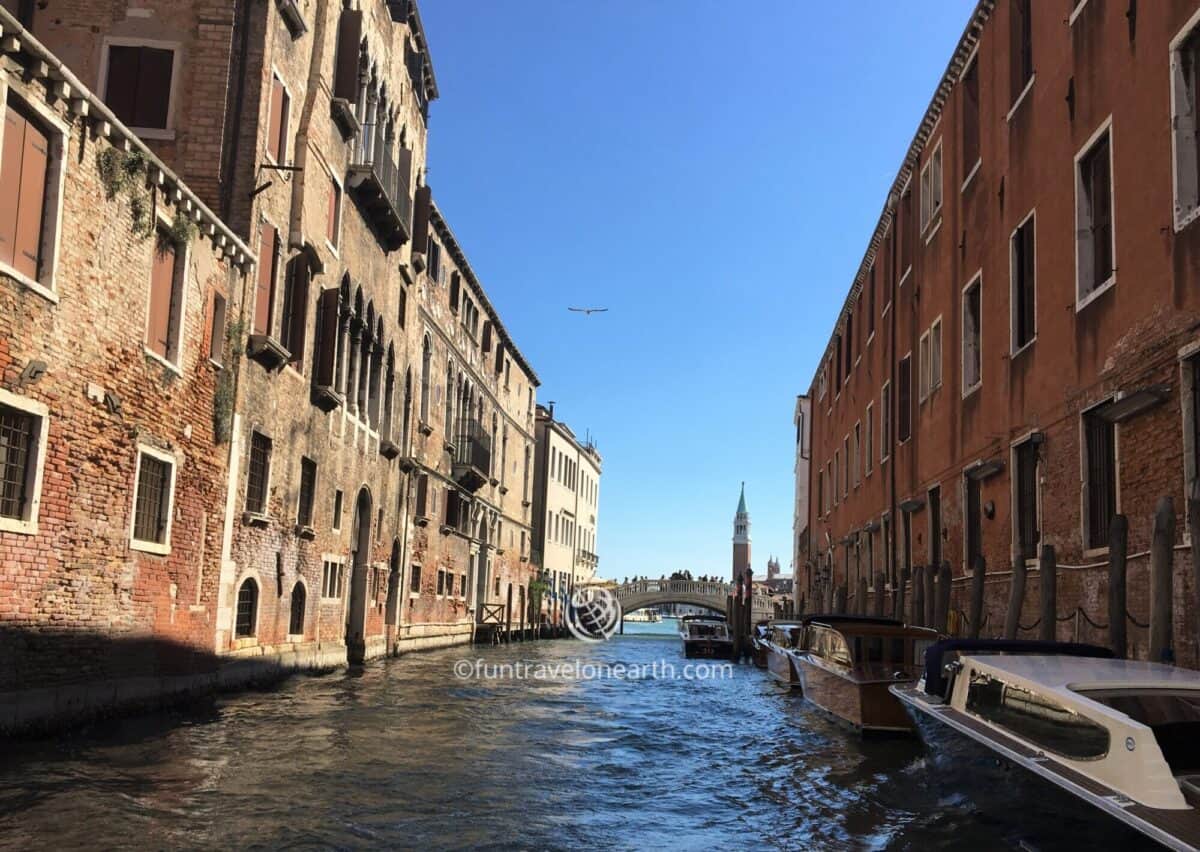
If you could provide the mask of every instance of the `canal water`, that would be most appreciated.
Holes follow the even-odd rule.
[[[493,648],[460,648],[406,656],[347,673],[291,679],[271,690],[220,697],[204,707],[100,723],[69,735],[27,743],[0,743],[0,848],[422,848],[469,847],[678,849],[685,848],[1012,849],[1024,839],[1013,825],[984,818],[961,793],[938,789],[918,743],[905,740],[861,741],[749,666],[736,666],[717,677],[688,679],[680,646],[669,620],[660,625],[626,625],[626,634],[601,645],[562,640]]]

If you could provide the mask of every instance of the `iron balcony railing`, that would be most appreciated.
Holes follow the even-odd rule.
[[[411,151],[403,148],[399,149],[399,158],[393,155],[391,142],[386,135],[386,128],[378,122],[364,123],[355,146],[351,172],[357,182],[354,187],[363,195],[377,226],[390,242],[402,244],[412,236],[412,207],[409,183],[411,167]]]

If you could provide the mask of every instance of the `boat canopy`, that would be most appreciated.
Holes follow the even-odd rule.
[[[951,653],[1041,655],[1056,655],[1113,659],[1115,655],[1110,648],[1087,644],[1046,641],[991,639],[948,639],[937,642],[928,649],[925,656],[924,689],[926,694],[941,697],[945,694],[946,682],[943,673],[944,657]]]

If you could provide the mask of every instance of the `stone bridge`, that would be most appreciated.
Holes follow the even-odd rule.
[[[682,604],[708,608],[724,615],[726,609],[726,598],[734,593],[734,584],[716,581],[674,580],[651,580],[647,579],[626,583],[612,588],[625,613],[644,608],[666,604]],[[755,621],[773,617],[773,599],[765,595],[755,595],[752,604],[752,613]]]

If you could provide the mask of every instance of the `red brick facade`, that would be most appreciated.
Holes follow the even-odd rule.
[[[1200,6],[1192,0],[1137,5],[1098,0],[1074,3],[980,2],[904,161],[810,391],[813,398],[810,549],[799,578],[810,601],[828,601],[831,586],[846,585],[854,609],[860,577],[874,590],[876,573],[883,573],[889,596],[907,560],[922,566],[937,560],[931,489],[940,489],[941,557],[963,578],[973,524],[988,571],[984,634],[998,634],[1005,618],[1012,562],[1022,557],[1017,448],[1032,436],[1038,443],[1033,547],[1053,544],[1058,559],[1058,636],[1103,641],[1107,635],[1086,622],[1107,623],[1107,539],[1099,534],[1111,508],[1129,517],[1129,611],[1143,624],[1148,615],[1147,558],[1155,505],[1170,496],[1178,516],[1175,570],[1175,650],[1180,661],[1197,662],[1189,559],[1185,544],[1185,489],[1195,476],[1190,349],[1199,341],[1198,225],[1175,215],[1176,199],[1193,192],[1195,167],[1177,168],[1178,134],[1172,133],[1186,75],[1171,78]],[[1095,419],[1113,423],[1115,506],[1088,507],[1106,491],[1088,457],[1103,441],[1084,437]],[[1038,619],[1038,576],[1031,572],[1022,625]],[[1020,270],[1033,270],[1032,309],[1021,314]],[[1032,261],[1022,268],[1019,228],[1032,223]],[[904,358],[912,356],[908,412],[901,408]],[[1132,650],[1145,654],[1146,631],[1130,623]],[[967,585],[956,580],[953,608],[966,613]],[[974,512],[968,504],[973,481],[980,488]],[[1112,205],[1090,204],[1103,197],[1106,180]]]

